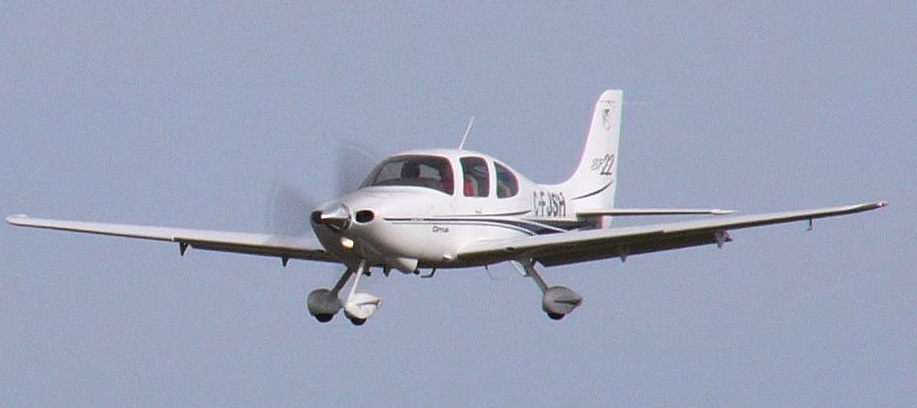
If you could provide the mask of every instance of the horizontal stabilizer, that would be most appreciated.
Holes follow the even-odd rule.
[[[577,210],[577,216],[637,216],[660,215],[723,215],[735,213],[731,210],[713,209],[665,209],[661,208],[639,209],[614,209]]]

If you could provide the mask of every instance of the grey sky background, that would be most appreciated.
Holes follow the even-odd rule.
[[[285,2],[51,3],[3,1],[0,5],[0,214],[263,232],[271,225],[271,201],[279,185],[293,184],[318,201],[333,198],[336,151],[354,142],[380,157],[415,147],[457,147],[470,115],[478,117],[466,147],[494,154],[536,181],[557,182],[572,172],[596,97],[607,87],[626,90],[617,204],[624,207],[721,207],[748,213],[817,207],[885,199],[893,206],[877,212],[819,221],[809,233],[803,223],[739,231],[725,248],[707,247],[546,270],[547,281],[572,287],[586,297],[582,307],[562,322],[549,321],[541,311],[538,288],[505,265],[485,270],[442,271],[428,281],[398,274],[364,280],[364,289],[385,298],[384,305],[365,327],[355,328],[342,318],[320,326],[304,310],[308,291],[332,285],[341,272],[333,266],[294,261],[284,269],[276,259],[194,251],[179,258],[177,245],[0,226],[0,406],[33,406],[563,406],[904,407],[917,405],[917,278],[914,273],[917,159],[917,4],[907,1],[777,4],[617,2],[473,6],[403,2],[382,5]]]

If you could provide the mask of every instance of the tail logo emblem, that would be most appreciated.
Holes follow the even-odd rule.
[[[603,109],[602,115],[603,125],[606,130],[611,130],[612,124],[612,119],[610,116],[612,111],[613,105],[611,102],[608,102],[608,106]]]
[[[615,160],[615,155],[611,154],[607,154],[602,157],[593,159],[591,169],[593,171],[599,171],[599,175],[605,175],[609,176],[613,175],[613,167]]]

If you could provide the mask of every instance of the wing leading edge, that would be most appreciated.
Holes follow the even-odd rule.
[[[616,257],[625,258],[632,255],[711,244],[721,245],[730,240],[727,230],[739,229],[844,215],[877,209],[887,206],[886,202],[873,202],[854,205],[808,210],[792,211],[755,215],[728,217],[632,227],[587,230],[512,239],[494,240],[483,240],[467,245],[458,254],[458,259],[471,263],[496,263],[508,260],[531,259],[546,266],[562,265]]]
[[[276,236],[268,234],[231,232],[120,224],[42,219],[18,215],[5,218],[10,225],[124,237],[173,242],[179,243],[182,255],[188,247],[208,250],[278,257],[282,259],[285,264],[288,259],[300,259],[330,262],[339,262],[337,258],[326,252],[316,240],[309,237]]]

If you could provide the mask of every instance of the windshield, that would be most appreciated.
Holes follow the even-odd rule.
[[[446,158],[434,156],[395,156],[381,163],[373,170],[360,187],[379,186],[412,186],[429,188],[452,195],[454,190],[454,178],[450,162]]]

